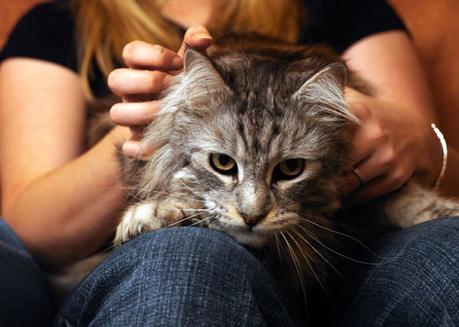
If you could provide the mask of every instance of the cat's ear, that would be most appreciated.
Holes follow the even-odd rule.
[[[305,81],[301,87],[295,92],[294,96],[306,97],[309,98],[312,96],[326,99],[332,97],[338,97],[342,96],[343,90],[347,80],[347,69],[343,62],[335,62],[330,64],[329,64],[316,73]]]
[[[222,77],[208,57],[196,50],[190,47],[185,50],[184,57],[184,72],[186,79],[193,87],[189,89],[196,91],[198,94],[204,92],[211,92],[222,88],[226,88],[226,85]]]
[[[344,87],[347,82],[347,69],[344,63],[340,62],[334,62],[326,66],[305,81],[293,95],[293,98],[299,100],[314,104],[322,104],[324,111],[347,119],[354,120],[356,119],[352,113],[349,110],[344,98]]]

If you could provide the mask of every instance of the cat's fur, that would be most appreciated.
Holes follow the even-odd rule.
[[[280,259],[302,277],[316,275],[314,268],[327,260],[314,246],[333,244],[334,214],[339,207],[341,198],[345,192],[343,174],[349,171],[350,138],[353,126],[359,123],[350,111],[344,98],[343,89],[346,84],[368,94],[368,87],[349,73],[340,58],[323,47],[297,47],[251,37],[240,42],[234,38],[213,48],[208,57],[192,49],[187,49],[184,58],[185,71],[174,78],[171,86],[163,96],[161,110],[147,128],[142,142],[157,149],[148,160],[122,159],[126,188],[129,194],[128,206],[117,229],[114,244],[120,244],[142,233],[169,226],[194,225],[217,229],[229,234],[246,246],[273,249]],[[401,189],[346,215],[372,222],[375,228],[387,226],[402,228],[427,220],[459,213],[459,205],[413,183],[409,183]],[[304,170],[293,179],[278,179],[279,163],[292,158],[304,158]],[[237,163],[237,172],[229,175],[217,172],[210,162],[212,154],[226,154]]]
[[[333,242],[333,218],[345,191],[342,176],[349,171],[350,133],[357,120],[349,110],[344,98],[343,87],[347,85],[368,93],[366,85],[347,72],[345,65],[336,55],[322,47],[295,47],[264,40],[250,39],[239,43],[237,38],[218,45],[207,57],[192,49],[187,50],[184,58],[185,72],[176,77],[162,100],[162,109],[146,131],[143,141],[145,145],[159,147],[147,161],[125,160],[126,186],[133,197],[117,229],[115,244],[120,244],[141,233],[168,226],[197,225],[215,229],[228,233],[245,245],[256,247],[280,247],[280,256],[288,258],[290,263],[307,276],[323,259],[312,247],[319,242]],[[394,227],[402,228],[435,218],[459,213],[459,205],[413,183],[409,183],[400,190],[351,213],[353,220],[371,221],[374,228]],[[293,180],[272,180],[280,162],[292,158],[305,158],[305,170]],[[236,161],[238,173],[230,176],[216,172],[210,164],[210,154],[224,153]],[[253,221],[246,224],[247,216]]]

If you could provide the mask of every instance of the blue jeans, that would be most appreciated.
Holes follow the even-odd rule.
[[[33,259],[24,246],[5,222],[0,217],[0,326],[49,326],[53,318],[53,308],[51,298],[44,277],[37,264]]]
[[[293,326],[300,323],[292,318],[296,316],[273,277],[253,254],[226,235],[207,229],[182,227],[166,229],[142,235],[119,248],[98,267],[67,299],[55,320],[55,326]],[[344,303],[347,312],[339,315],[336,323],[345,326],[458,326],[459,320],[459,218],[449,218],[423,224],[384,236],[373,246],[378,255],[389,259],[378,265],[357,265],[351,269],[350,275],[355,275],[358,286],[352,285],[342,295],[335,291],[333,301]],[[33,279],[41,273],[33,269],[31,276],[19,274],[23,268],[5,259],[14,238],[5,238],[5,228],[0,228],[0,239],[8,241],[0,249],[0,292],[10,292],[7,303],[2,297],[1,308],[6,304],[15,309],[5,313],[0,311],[0,323],[13,314],[32,316],[35,322],[39,322],[39,313],[50,312],[49,302],[41,300],[47,298],[43,283]],[[324,305],[313,321],[329,320],[330,308]],[[25,253],[14,252],[13,261],[31,258]],[[4,282],[4,266],[15,278]],[[328,302],[321,299],[308,296],[309,302]],[[34,326],[16,319],[18,326]],[[24,298],[22,285],[30,293]],[[36,265],[30,260],[28,264],[36,269]]]
[[[119,248],[80,285],[67,300],[56,320],[56,326],[276,326],[292,326],[299,323],[292,319],[292,312],[273,278],[255,256],[228,236],[208,229],[183,227],[166,229],[142,235]],[[351,302],[347,302],[347,312],[338,319],[341,326],[459,326],[459,218],[449,218],[423,224],[387,235],[378,241],[374,248],[380,257],[391,258],[380,264],[371,266],[359,265],[358,270],[352,273],[358,277],[358,287]],[[322,307],[322,312],[314,320],[319,321],[331,311]],[[342,299],[347,299],[352,289]],[[310,302],[316,299],[309,297]]]
[[[354,326],[459,326],[459,217],[453,217],[420,224],[405,230],[392,233],[382,238],[374,245],[378,254],[386,258],[386,263],[362,270],[358,278],[359,288],[345,317],[345,325]]]

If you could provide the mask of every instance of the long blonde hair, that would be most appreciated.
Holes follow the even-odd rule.
[[[124,45],[134,40],[140,40],[164,46],[173,50],[178,50],[182,37],[179,30],[161,16],[161,6],[166,0],[72,0],[72,7],[75,12],[79,65],[84,88],[88,95],[92,96],[89,85],[89,81],[95,62],[106,77],[115,68],[116,64],[122,62],[122,50]],[[303,12],[298,0],[218,0],[213,7],[212,18],[208,25],[211,34],[217,38],[227,33],[239,33],[254,32],[294,42],[299,38],[299,30]]]

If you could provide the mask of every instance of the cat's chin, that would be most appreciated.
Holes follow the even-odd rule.
[[[244,245],[252,247],[261,247],[267,243],[270,240],[271,236],[270,234],[255,232],[251,231],[247,230],[249,231],[226,231],[239,242]]]

